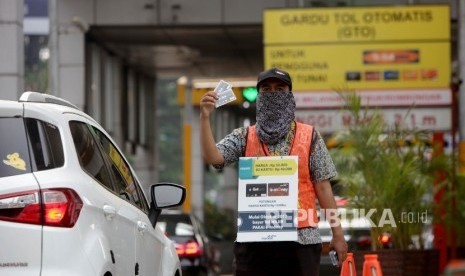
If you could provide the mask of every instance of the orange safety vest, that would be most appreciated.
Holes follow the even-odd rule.
[[[299,210],[298,215],[298,228],[313,227],[317,227],[318,221],[315,198],[315,190],[310,178],[309,157],[311,147],[313,128],[311,125],[303,124],[296,121],[296,128],[294,138],[291,144],[291,149],[289,155],[294,156],[298,156],[298,206]],[[268,147],[259,141],[256,131],[256,126],[254,125],[248,128],[247,141],[245,153],[245,157],[269,156]]]

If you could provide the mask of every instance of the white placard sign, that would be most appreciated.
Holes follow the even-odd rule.
[[[237,242],[243,242],[288,241],[297,241],[298,180],[298,156],[274,156],[272,157],[243,157],[239,159],[238,206],[238,222]]]

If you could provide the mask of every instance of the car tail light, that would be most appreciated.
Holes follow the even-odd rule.
[[[179,257],[185,257],[187,258],[192,257],[196,257],[201,256],[202,252],[202,250],[198,243],[195,241],[189,241],[189,242],[181,244],[177,244],[176,249],[176,251]]]
[[[382,233],[378,238],[378,240],[383,246],[383,248],[387,248],[391,247],[392,238],[391,238],[390,234],[386,233]],[[357,241],[357,245],[361,247],[371,246],[371,237],[367,235],[366,237],[365,235],[363,236],[358,237]]]
[[[379,237],[378,238],[379,242],[380,241],[384,248],[386,248],[390,247],[391,243],[392,240],[390,235],[388,233],[384,233]]]
[[[79,216],[83,204],[82,201],[75,191],[67,188],[61,188],[59,189],[49,189],[29,191],[0,195],[0,220],[22,223],[61,227],[73,227]]]
[[[361,236],[357,238],[357,245],[361,247],[366,247],[371,245],[371,237],[368,235],[363,235],[365,236]]]

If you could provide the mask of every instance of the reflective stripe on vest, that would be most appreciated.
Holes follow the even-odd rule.
[[[298,219],[298,228],[313,227],[317,227],[318,219],[316,210],[315,195],[314,187],[310,179],[309,161],[309,157],[311,146],[313,130],[312,126],[296,122],[296,127],[294,139],[291,143],[291,149],[289,155],[298,156],[298,206],[299,210]],[[245,153],[245,157],[270,156],[266,145],[262,146],[258,138],[255,125],[248,127],[247,141]]]

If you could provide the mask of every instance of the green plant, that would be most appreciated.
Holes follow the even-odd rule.
[[[372,250],[383,248],[378,238],[383,233],[387,232],[391,234],[394,248],[407,249],[412,247],[412,237],[418,236],[420,247],[423,247],[422,234],[425,226],[431,222],[433,202],[432,198],[435,175],[434,170],[438,165],[430,157],[432,152],[430,132],[408,128],[401,121],[393,125],[389,125],[378,110],[370,110],[362,106],[360,97],[353,93],[339,93],[346,103],[347,111],[351,118],[348,128],[338,135],[339,146],[331,149],[331,154],[338,170],[338,182],[349,201],[351,207],[356,209],[375,210],[369,218],[376,224],[371,228]]]
[[[453,156],[453,158],[449,158],[439,163],[447,165],[445,166],[441,166],[439,172],[439,177],[440,181],[436,186],[435,192],[438,196],[439,200],[439,204],[435,210],[434,215],[436,222],[441,223],[445,227],[447,234],[447,245],[453,249],[456,247],[465,247],[465,233],[463,230],[463,225],[465,225],[465,175],[458,174],[456,168],[457,156]]]
[[[48,80],[48,60],[43,61],[39,61],[39,63],[29,67],[26,66],[25,71],[24,83],[25,91],[38,91],[44,93],[49,93]]]
[[[208,200],[204,200],[205,224],[205,228],[209,236],[213,237],[217,237],[221,239],[229,241],[234,240],[236,234],[234,225],[235,221],[235,212],[218,208],[215,204]]]
[[[447,206],[451,209],[450,215],[450,222],[449,226],[451,231],[455,232],[456,241],[456,245],[461,247],[465,247],[465,231],[462,230],[465,224],[465,175],[455,175],[455,185],[449,187],[450,194],[450,200],[451,204]]]

